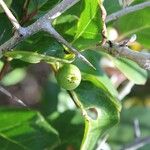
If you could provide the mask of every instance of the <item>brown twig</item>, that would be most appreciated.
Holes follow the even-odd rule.
[[[29,14],[26,14],[22,19],[20,22],[21,25],[23,25],[27,22],[31,20],[32,20],[33,17],[37,14],[38,10],[39,9],[35,9],[34,11]]]
[[[99,5],[101,12],[102,28],[101,32],[102,38],[101,45],[105,45],[105,44],[107,40],[107,30],[105,22],[107,14],[105,7],[103,6],[103,2],[100,0],[99,1]]]
[[[26,16],[28,11],[28,7],[31,0],[25,0],[23,7],[23,12],[25,17]]]
[[[9,61],[6,59],[0,72],[0,79],[1,81],[4,75],[8,69],[9,65]]]
[[[23,7],[23,11],[24,13],[22,18],[20,22],[21,25],[23,25],[27,22],[29,21],[37,14],[38,10],[38,6],[37,4],[35,10],[34,10],[30,13],[28,13],[28,8],[30,1],[31,0],[26,0]]]

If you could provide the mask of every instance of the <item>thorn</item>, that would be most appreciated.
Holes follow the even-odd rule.
[[[84,57],[84,56],[78,52],[77,55],[77,57],[87,64],[87,65],[91,67],[95,70],[97,69]]]

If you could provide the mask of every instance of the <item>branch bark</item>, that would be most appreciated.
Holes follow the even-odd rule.
[[[13,49],[15,46],[23,40],[29,37],[37,32],[41,30],[41,26],[43,25],[43,20],[45,20],[51,22],[72,6],[78,2],[80,0],[63,0],[62,2],[55,6],[55,7],[42,17],[40,18],[35,22],[29,26],[27,27],[23,27],[25,28],[21,27],[19,28],[18,32],[15,32],[14,36],[10,39],[0,46],[0,52],[2,51],[9,50]]]
[[[150,53],[142,52],[137,52],[130,49],[126,46],[122,47],[117,43],[112,43],[111,47],[110,44],[109,45],[108,43],[103,46],[103,47],[105,50],[106,51],[109,53],[110,53],[114,56],[120,57],[119,56],[127,58],[135,62],[140,66],[145,69],[150,70]]]
[[[2,45],[0,47],[0,51],[2,56],[2,51],[5,51],[13,49],[15,46],[23,40],[41,30],[42,30],[47,32],[59,42],[69,48],[70,51],[76,55],[76,57],[80,59],[88,65],[94,68],[95,69],[93,65],[79,52],[68,43],[53,27],[51,24],[53,20],[59,16],[64,12],[67,10],[79,1],[80,0],[64,0],[57,5],[55,7],[42,17],[40,18],[34,23],[27,27],[23,28],[24,27],[19,27],[19,28],[15,33],[13,37]]]
[[[2,51],[5,51],[13,49],[15,46],[23,40],[27,38],[37,32],[41,30],[48,32],[51,35],[58,41],[63,44],[71,50],[76,56],[87,64],[93,67],[94,68],[92,64],[82,55],[65,40],[52,26],[51,24],[54,19],[55,19],[68,9],[78,2],[80,0],[64,0],[57,5],[55,7],[42,17],[37,20],[36,22],[25,28],[21,27],[15,33],[13,37],[9,40],[0,46],[0,53],[2,53]],[[132,51],[132,50],[125,46],[121,47],[118,43],[113,43],[113,47],[112,47],[107,43],[103,45],[103,47],[107,53],[110,53],[111,51],[111,55],[118,56],[122,56],[130,59],[136,62],[142,67],[145,69],[150,70],[150,55],[149,53],[139,52]],[[150,2],[146,2],[133,6],[131,6],[120,11],[110,15],[106,17],[106,22],[109,22],[117,18],[127,14],[150,6]]]
[[[142,52],[137,52],[132,50],[126,46],[120,46],[120,44],[118,43],[113,42],[109,41],[104,45],[103,46],[99,45],[95,46],[97,47],[91,47],[91,49],[96,50],[96,49],[98,50],[102,48],[103,48],[104,51],[109,54],[116,57],[122,57],[127,58],[137,63],[138,65],[147,70],[150,70],[150,53]]]
[[[146,137],[142,138],[138,138],[132,143],[123,147],[121,150],[136,150],[140,148],[149,143],[150,143],[150,137]]]
[[[135,62],[140,66],[145,69],[150,70],[150,53],[142,52],[136,52],[130,49],[126,46],[122,46],[122,47],[117,43],[112,43],[113,47],[111,47],[108,43],[103,46],[103,47],[107,53],[110,53],[111,55],[125,57]],[[127,7],[117,12],[111,14],[106,17],[106,23],[110,22],[119,18],[132,12],[133,12],[143,9],[147,7],[150,7],[150,2],[144,2],[133,6]]]
[[[150,70],[150,53],[138,52],[133,51],[126,46],[127,45],[122,45],[122,46],[118,43],[113,43],[110,41],[106,43],[107,39],[106,34],[106,27],[105,23],[107,23],[116,19],[129,13],[134,12],[136,11],[150,6],[150,2],[144,2],[139,4],[125,8],[106,17],[105,9],[105,7],[103,10],[103,6],[101,3],[100,7],[102,16],[102,43],[101,47],[108,53],[114,56],[118,56],[125,57],[135,62],[140,66],[145,69]],[[106,21],[105,19],[106,18]]]
[[[144,2],[133,6],[127,7],[121,10],[111,14],[107,16],[106,21],[106,23],[110,22],[119,18],[132,12],[133,12],[143,9],[147,7],[150,7],[150,2]]]

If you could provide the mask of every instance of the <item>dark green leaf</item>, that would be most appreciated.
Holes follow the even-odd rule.
[[[108,93],[107,93],[103,87],[103,86],[100,88],[96,87],[95,85],[88,81],[82,81],[82,82],[78,88],[72,93],[74,98],[81,109],[84,117],[85,119],[85,130],[83,139],[81,147],[82,150],[88,149],[89,150],[93,150],[98,140],[103,134],[107,130],[111,127],[118,122],[119,118],[119,114],[121,107],[119,102],[115,99]]]
[[[12,2],[12,0],[5,0],[4,2],[7,6],[9,8]],[[1,7],[0,5],[0,13],[3,12],[5,11],[1,8]]]
[[[81,148],[80,147],[84,131],[84,121],[82,117],[80,112],[78,111],[68,110],[64,112],[63,112],[53,119],[54,114],[53,114],[49,116],[49,119],[52,124],[57,130],[59,132],[59,136],[61,141],[60,145],[55,149],[59,150],[65,150],[70,148],[68,147],[72,147],[72,148],[77,150]]]
[[[20,109],[4,108],[0,108],[0,123],[1,121],[0,128],[0,145],[7,150],[12,149],[35,150],[39,150],[47,148],[54,148],[59,143],[58,134],[56,130],[49,124],[48,124],[44,118],[40,113],[33,111],[26,110]]]
[[[107,13],[107,15],[108,15],[121,9],[121,7],[119,5],[119,1],[117,0],[112,0],[114,1],[110,0],[104,0],[104,5],[106,9]]]
[[[2,44],[9,39],[12,35],[12,27],[13,27],[8,18],[4,13],[1,13],[0,16],[0,46]]]

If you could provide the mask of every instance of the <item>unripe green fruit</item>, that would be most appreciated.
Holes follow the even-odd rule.
[[[56,78],[59,85],[63,88],[67,90],[72,90],[78,87],[81,81],[81,73],[79,69],[74,65],[70,64],[66,64],[64,65],[60,68],[56,74]]]

